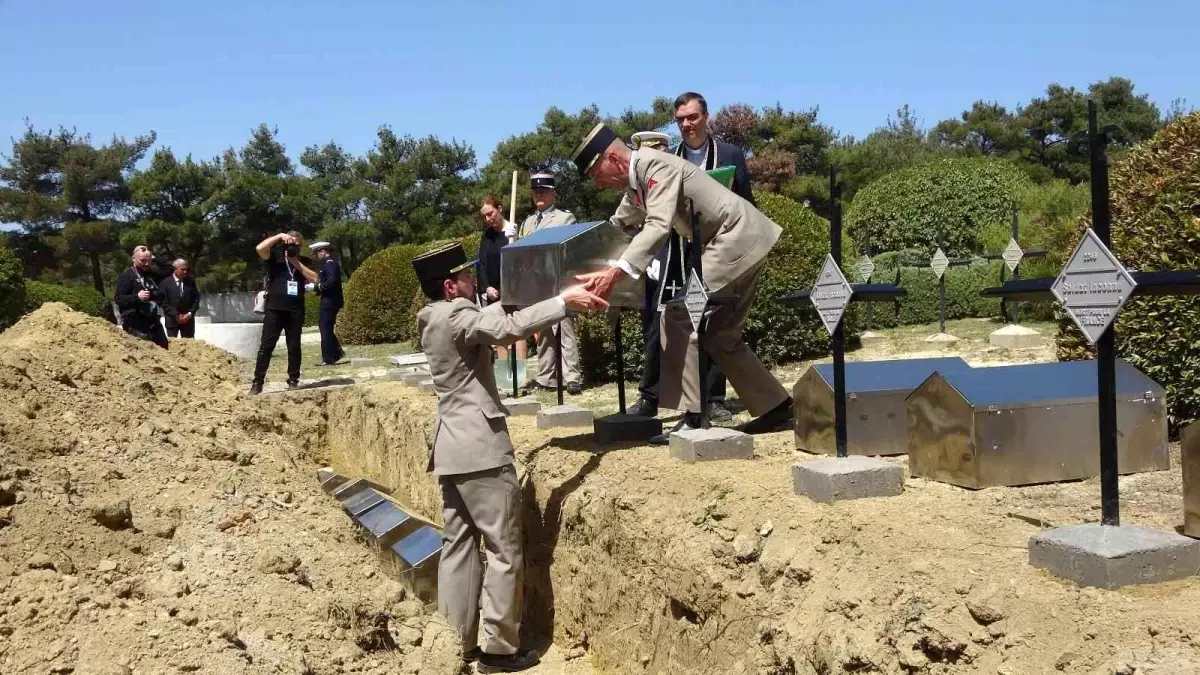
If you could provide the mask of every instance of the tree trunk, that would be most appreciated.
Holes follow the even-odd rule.
[[[89,252],[89,256],[91,263],[94,288],[103,296],[105,296],[105,292],[101,269],[99,252]]]

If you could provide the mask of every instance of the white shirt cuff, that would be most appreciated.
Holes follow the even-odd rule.
[[[615,262],[615,266],[619,268],[634,280],[638,279],[642,274],[633,267],[629,262],[623,259],[620,259]]]

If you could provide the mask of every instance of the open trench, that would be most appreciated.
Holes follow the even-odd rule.
[[[792,496],[789,465],[797,459],[790,433],[758,438],[755,460],[685,464],[670,459],[660,447],[594,445],[589,429],[538,431],[529,417],[509,419],[523,492],[526,558],[524,642],[536,647],[554,646],[606,673],[753,673],[1124,672],[1198,672],[1200,667],[1200,583],[1194,580],[1114,591],[1077,588],[1027,566],[1025,543],[1041,521],[1064,525],[1072,512],[1087,516],[1095,484],[970,491],[912,478],[899,498],[818,505]],[[313,393],[303,399],[310,425],[308,459],[327,462],[342,475],[365,477],[387,488],[393,498],[424,519],[440,525],[440,500],[435,480],[425,470],[436,403],[432,396],[400,383],[376,383]],[[1125,478],[1142,499],[1126,512],[1143,523],[1166,528],[1173,522],[1169,496],[1178,494],[1177,471]]]

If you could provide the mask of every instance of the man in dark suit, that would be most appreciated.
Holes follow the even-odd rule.
[[[333,257],[333,245],[327,241],[319,241],[309,246],[320,265],[318,272],[318,281],[309,285],[311,290],[317,293],[320,298],[318,323],[321,339],[322,360],[317,366],[329,366],[335,364],[345,356],[335,333],[335,327],[337,315],[344,304],[340,264]]]
[[[706,171],[729,166],[736,167],[731,190],[756,207],[743,151],[738,146],[715,139],[710,133],[708,105],[703,96],[694,92],[685,92],[674,101],[675,119],[683,139],[673,153]],[[641,396],[629,412],[636,415],[653,416],[657,414],[658,404],[660,363],[658,319],[654,316],[645,321],[645,365],[639,391]],[[678,290],[684,283],[682,259],[686,259],[686,243],[670,239],[656,257],[657,279],[647,278],[648,304],[652,293],[658,294],[660,281],[668,290],[661,299],[664,303],[675,295],[670,289]],[[713,421],[729,421],[733,416],[725,406],[727,379],[713,360],[708,360],[705,384],[709,387],[711,404],[710,417]]]
[[[168,348],[168,342],[160,318],[160,304],[164,300],[162,290],[153,279],[151,268],[153,257],[147,246],[137,246],[132,253],[132,265],[121,273],[116,282],[115,295],[114,299],[119,310],[122,328],[128,333],[142,339],[151,341],[163,348]]]
[[[181,258],[174,261],[172,274],[160,284],[164,295],[163,310],[167,335],[170,337],[195,338],[195,311],[199,308],[200,295],[194,280],[189,273],[189,263]]]

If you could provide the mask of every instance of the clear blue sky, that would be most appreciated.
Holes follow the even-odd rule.
[[[1179,96],[1200,107],[1199,1],[1193,0],[1115,0],[900,2],[893,0],[782,2],[458,2],[160,1],[0,0],[0,155],[28,117],[38,128],[71,125],[99,139],[157,131],[160,144],[205,159],[242,144],[260,121],[276,126],[293,158],[306,146],[333,139],[357,154],[371,147],[376,127],[387,122],[400,133],[455,138],[473,145],[482,164],[499,140],[534,128],[550,105],[573,111],[594,102],[610,113],[689,89],[703,92],[715,107],[732,102],[821,108],[821,120],[844,134],[865,135],[903,103],[910,103],[927,126],[958,113],[980,97],[1013,106],[1041,93],[1050,81],[1082,87],[1114,74],[1129,77],[1163,109]]]

